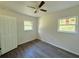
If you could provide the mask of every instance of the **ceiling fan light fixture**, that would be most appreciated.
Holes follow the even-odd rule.
[[[39,9],[46,3],[44,1],[40,1],[42,2],[38,5],[37,9],[36,7],[28,6],[27,7],[35,9],[34,13],[36,13],[40,11],[47,12],[47,10],[43,9]]]

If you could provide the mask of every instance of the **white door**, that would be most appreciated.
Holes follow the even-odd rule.
[[[3,54],[10,51],[11,50],[17,47],[17,34],[16,23],[16,19],[12,17],[4,16],[0,16],[0,30],[1,44],[1,53]]]

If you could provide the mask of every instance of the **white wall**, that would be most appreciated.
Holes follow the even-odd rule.
[[[22,17],[21,19],[18,23],[18,32],[17,30],[18,34],[19,44],[20,44],[33,40],[37,38],[38,34],[38,25],[37,27],[38,23],[38,19],[36,18],[25,16],[27,17],[23,19]],[[24,20],[28,20],[33,22],[33,31],[24,31]]]
[[[38,23],[38,19],[30,16],[21,14],[16,12],[12,10],[10,10],[6,8],[0,8],[0,15],[5,15],[9,16],[14,17],[17,19],[17,33],[18,45],[24,43],[25,43],[34,39],[37,38],[38,34],[38,26],[37,28]],[[24,23],[23,25],[24,20],[34,21],[33,22],[34,27],[33,25],[33,31],[31,31],[25,32],[24,29],[24,25],[23,27]]]
[[[56,46],[60,48],[64,49],[68,51],[76,54],[79,55],[79,32],[74,34],[68,33],[57,32],[58,24],[58,19],[63,18],[67,16],[79,16],[79,6],[74,7],[70,8],[57,12],[53,13],[49,13],[41,17],[40,16],[39,23],[40,23],[39,26],[39,32],[41,40],[42,40],[48,43]],[[79,23],[78,25],[78,30],[79,28]],[[79,22],[79,19],[78,20]]]

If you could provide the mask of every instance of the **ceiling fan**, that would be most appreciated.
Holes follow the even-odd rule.
[[[42,2],[37,6],[39,7],[27,6],[27,7],[35,9],[34,13],[37,13],[40,9],[40,11],[47,12],[47,10],[43,9],[40,8],[46,3],[44,1],[40,1]]]

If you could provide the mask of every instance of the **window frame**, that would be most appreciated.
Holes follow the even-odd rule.
[[[78,18],[79,20],[78,16],[72,16],[73,17],[69,17],[63,18],[58,20],[58,31],[57,29],[58,32],[69,33],[77,33],[78,31]],[[60,24],[60,20],[66,19],[69,18],[74,18],[75,17],[76,19],[76,24]],[[67,31],[59,30],[59,27],[62,26],[69,26],[70,25],[74,25],[75,27],[75,31]]]
[[[29,21],[25,20],[24,22],[31,22],[31,25],[25,25],[24,23],[24,31],[32,31],[33,29],[33,21]],[[32,29],[25,30],[25,26],[26,28],[27,26],[31,26]]]

